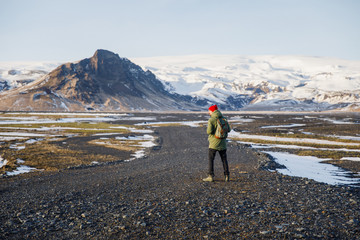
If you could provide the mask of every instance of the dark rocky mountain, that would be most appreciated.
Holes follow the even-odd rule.
[[[68,63],[60,66],[41,78],[25,86],[4,92],[0,96],[0,110],[31,111],[78,111],[95,110],[100,111],[159,110],[196,110],[200,109],[199,102],[188,96],[184,96],[176,94],[172,94],[166,91],[162,83],[158,80],[152,72],[143,70],[142,68],[125,58],[120,58],[118,55],[106,50],[97,50],[91,58],[84,59],[76,63]]]

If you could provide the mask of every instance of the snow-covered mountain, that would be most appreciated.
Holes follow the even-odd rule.
[[[32,82],[48,73],[53,70],[61,64],[60,62],[0,62],[0,91],[20,87]]]
[[[242,100],[245,105],[243,109],[254,110],[323,110],[360,104],[360,61],[351,61],[333,58],[292,56],[247,56],[225,55],[192,55],[190,56],[138,58],[131,59],[144,68],[150,70],[162,81],[167,84],[170,91],[195,97],[207,99],[212,102],[227,106],[231,105],[233,100],[238,104]]]
[[[227,55],[192,55],[188,56],[180,56],[137,58],[129,59],[134,63],[141,66],[144,70],[149,70],[156,75],[157,79],[161,80],[169,92],[185,95],[189,95],[200,101],[203,105],[216,103],[229,110],[291,110],[295,111],[308,110],[313,111],[335,109],[339,108],[348,110],[360,108],[360,61],[352,61],[333,58],[294,56],[249,56]],[[5,90],[21,86],[40,77],[53,70],[60,63],[0,63],[0,88]]]

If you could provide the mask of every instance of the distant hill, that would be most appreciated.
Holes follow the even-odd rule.
[[[199,106],[192,102],[192,98],[172,93],[167,92],[162,83],[149,71],[143,71],[142,68],[125,58],[120,58],[118,55],[106,50],[97,50],[93,56],[75,63],[67,63],[60,66],[54,70],[38,79],[24,86],[5,91],[0,96],[0,110],[27,111],[84,111],[88,110],[105,111],[154,110],[198,110]]]

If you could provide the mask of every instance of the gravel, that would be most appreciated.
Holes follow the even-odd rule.
[[[231,182],[225,182],[222,173],[221,162],[217,154],[215,169],[215,183],[202,182],[201,178],[206,177],[207,167],[207,142],[204,128],[181,127],[156,127],[159,145],[149,152],[148,157],[131,161],[99,166],[66,169],[58,172],[33,173],[0,179],[0,239],[186,239],[360,239],[360,188],[322,184],[308,179],[285,176],[273,171],[264,170],[264,166],[273,166],[266,156],[247,147],[233,142],[229,143],[228,156],[231,175]]]

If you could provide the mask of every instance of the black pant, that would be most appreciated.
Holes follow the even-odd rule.
[[[229,175],[229,171],[227,159],[226,149],[224,150],[217,150],[209,148],[209,154],[208,152],[209,160],[209,175],[214,176],[214,161],[216,153],[217,152],[219,152],[222,162],[224,171],[224,175]]]

